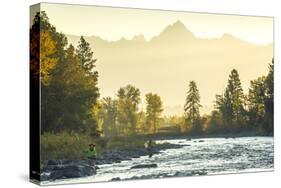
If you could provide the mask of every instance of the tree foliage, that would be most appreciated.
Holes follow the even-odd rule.
[[[147,126],[151,127],[153,128],[153,132],[155,133],[157,132],[157,128],[159,125],[160,118],[162,111],[163,113],[163,108],[161,98],[157,94],[149,93],[147,94],[146,95],[146,102],[147,104],[146,109],[146,113],[147,119],[146,117]]]
[[[33,79],[37,79],[39,78],[44,84],[48,84],[49,80],[49,72],[54,68],[57,63],[57,59],[55,56],[55,50],[56,44],[54,35],[55,29],[52,25],[49,24],[49,20],[45,12],[41,12],[41,13],[38,12],[35,16],[34,21],[33,19],[33,24],[30,30],[30,67]]]
[[[140,102],[140,90],[137,88],[131,85],[126,85],[128,86],[122,87],[120,88],[117,93],[118,101],[118,116],[117,116],[119,124],[120,124],[119,128],[122,133],[126,132],[131,131],[129,132],[134,133],[136,129],[137,125],[137,117],[138,105]]]
[[[104,111],[103,118],[103,129],[106,136],[115,136],[118,134],[117,119],[118,112],[117,105],[118,104],[117,100],[113,99],[110,97],[105,97],[107,98],[103,98],[102,103],[103,113]]]
[[[265,108],[265,119],[266,123],[264,124],[264,128],[269,135],[273,135],[274,127],[273,128],[274,120],[274,60],[273,58],[271,64],[269,64],[269,72],[267,76],[265,81],[266,89]]]
[[[198,89],[195,81],[190,81],[186,99],[184,107],[184,109],[186,117],[186,122],[187,124],[190,123],[192,127],[193,130],[196,130],[196,132],[200,132],[201,130],[201,126],[199,122],[200,120],[200,113],[199,108],[201,107],[200,100],[199,90]]]
[[[232,131],[239,130],[243,124],[245,119],[244,118],[245,111],[244,107],[245,101],[245,96],[244,96],[242,87],[238,72],[235,68],[230,73],[227,86],[223,95],[217,95],[216,98],[215,106],[217,110],[221,113],[223,125],[227,132],[228,131]]]
[[[215,106],[216,110],[212,114],[208,123],[208,131],[211,132],[229,133],[246,132],[255,132],[259,134],[263,134],[272,135],[273,133],[273,65],[274,61],[272,59],[272,63],[269,66],[269,72],[267,76],[262,76],[250,82],[250,86],[249,90],[248,95],[243,94],[243,92],[237,69],[232,70],[228,80],[228,84],[225,90],[224,94],[216,96]]]
[[[266,89],[267,90],[265,83],[266,77],[264,76],[262,77],[260,77],[255,80],[252,80],[250,85],[248,97],[248,109],[249,123],[248,123],[250,127],[248,128],[253,128],[259,126],[260,126],[264,123],[265,111]]]
[[[92,117],[91,109],[96,103],[99,96],[99,91],[97,87],[97,72],[91,76],[90,75],[81,63],[80,58],[83,58],[91,61],[92,56],[86,56],[89,54],[79,54],[71,44],[67,46],[67,39],[65,35],[57,32],[55,27],[49,23],[49,20],[45,12],[38,12],[35,17],[33,24],[30,29],[31,39],[30,43],[31,47],[31,75],[35,78],[40,78],[41,86],[41,124],[41,132],[58,132],[66,130],[71,131],[85,131],[88,126],[96,126],[96,120]],[[87,52],[91,51],[90,47],[87,45]],[[81,51],[84,48],[80,47]]]

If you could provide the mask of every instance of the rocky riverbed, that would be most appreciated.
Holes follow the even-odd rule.
[[[120,163],[122,161],[126,161],[134,159],[132,158],[137,158],[151,154],[153,155],[158,154],[163,150],[170,149],[175,149],[184,147],[185,145],[174,144],[168,143],[163,143],[159,144],[155,144],[150,151],[144,148],[133,148],[119,149],[107,150],[100,155],[102,156],[95,161],[95,162],[87,160],[68,160],[64,159],[58,160],[49,160],[46,165],[42,168],[41,181],[46,181],[51,180],[51,181],[60,179],[77,178],[83,177],[92,176],[96,174],[99,168],[98,166],[100,165],[116,163]],[[152,164],[146,165],[139,164],[130,168],[152,168],[157,167],[157,164]]]
[[[238,138],[197,138],[190,139],[184,138],[180,139],[156,140],[157,145],[152,150],[153,156],[149,158],[148,153],[144,148],[131,148],[116,150],[105,151],[98,160],[97,165],[91,166],[95,171],[89,170],[93,175],[87,175],[88,173],[87,164],[83,164],[78,168],[68,167],[77,172],[70,173],[68,178],[66,177],[59,179],[52,180],[50,175],[40,184],[46,185],[94,182],[113,181],[140,179],[192,176],[219,174],[249,172],[272,171],[274,164],[274,150],[273,137],[240,137]],[[55,169],[50,171],[60,175]],[[80,165],[75,162],[74,165]],[[85,163],[81,161],[77,163]],[[84,175],[84,170],[87,172]]]
[[[100,158],[96,162],[97,165],[105,164],[120,163],[121,161],[128,160],[132,160],[133,158],[137,158],[151,154],[153,155],[158,154],[163,150],[170,149],[175,149],[184,147],[185,145],[174,144],[168,143],[160,143],[162,144],[157,144],[152,147],[149,153],[148,150],[144,148],[136,148],[118,149],[108,150],[103,153]]]

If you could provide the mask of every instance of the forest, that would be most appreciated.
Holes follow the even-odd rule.
[[[209,115],[201,115],[200,91],[198,90],[196,80],[186,81],[186,98],[183,102],[184,106],[182,115],[168,117],[163,115],[163,106],[164,102],[158,93],[145,93],[145,99],[146,105],[144,110],[140,109],[141,92],[139,88],[129,83],[124,86],[118,86],[115,97],[109,97],[101,98],[99,87],[99,73],[96,67],[99,60],[95,58],[94,50],[82,35],[77,46],[68,43],[66,35],[56,31],[55,27],[50,22],[46,12],[37,12],[30,30],[30,46],[31,50],[30,57],[31,80],[40,79],[41,93],[41,150],[46,158],[57,158],[68,157],[79,158],[82,154],[78,151],[94,141],[98,146],[98,151],[106,147],[129,144],[119,140],[136,136],[143,137],[150,137],[154,135],[175,135],[204,137],[209,136],[234,136],[238,135],[247,136],[257,135],[262,136],[273,136],[274,83],[274,59],[268,63],[268,74],[259,77],[251,81],[249,91],[243,91],[238,71],[234,68],[229,74],[227,85],[223,92],[214,96],[214,109]]]

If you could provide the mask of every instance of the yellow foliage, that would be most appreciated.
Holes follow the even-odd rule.
[[[42,31],[40,34],[40,76],[41,80],[44,84],[48,84],[49,80],[49,72],[54,68],[57,63],[57,59],[53,57],[53,56],[55,52],[55,42],[50,35],[51,34],[47,31]]]
[[[53,57],[56,49],[55,48],[55,42],[52,38],[49,32],[50,31],[42,31],[39,33],[37,32],[33,32],[31,37],[30,44],[30,68],[33,79],[41,79],[42,83],[47,85],[49,81],[49,72],[54,68],[57,63],[57,59]]]

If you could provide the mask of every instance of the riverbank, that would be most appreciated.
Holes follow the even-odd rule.
[[[137,148],[142,150],[145,142],[150,139],[154,140],[177,139],[189,139],[212,138],[233,138],[242,137],[265,136],[269,136],[271,135],[266,135],[255,132],[244,132],[233,134],[215,134],[191,135],[175,132],[164,133],[148,134],[138,134],[106,138],[102,137],[98,138],[92,136],[85,133],[73,133],[64,132],[60,133],[46,133],[41,135],[41,166],[45,166],[49,160],[57,159],[81,160],[85,159],[85,155],[84,151],[88,149],[88,145],[92,143],[96,144],[96,149],[99,157],[104,152],[109,150],[120,149],[133,149]]]
[[[181,133],[177,134],[161,134],[161,133],[150,135],[145,135],[148,136],[152,139],[157,140],[162,140],[171,139],[169,140],[176,139],[195,139],[214,138],[227,138],[225,139],[231,138],[250,137],[273,137],[273,135],[269,135],[263,134],[259,132],[243,132],[239,133],[234,133],[216,134],[211,134],[193,135],[189,135]],[[144,137],[141,135],[139,135],[139,137]]]
[[[52,181],[60,179],[65,179],[92,176],[98,173],[99,165],[117,163],[124,161],[128,161],[142,156],[153,155],[158,154],[167,149],[177,149],[183,147],[187,145],[182,145],[167,143],[160,144],[154,144],[152,148],[149,151],[143,147],[141,148],[112,149],[107,150],[102,153],[95,162],[87,160],[74,160],[64,159],[54,160],[50,160],[42,167],[41,176],[41,181]],[[145,166],[142,168],[148,168],[158,166],[155,164],[151,164],[151,166]],[[143,164],[138,164],[141,165]]]
[[[91,175],[68,178],[64,177],[60,179],[53,179],[47,178],[43,181],[43,185],[91,182],[114,181],[137,179],[164,178],[170,177],[193,176],[245,172],[269,171],[273,170],[274,161],[273,144],[273,137],[241,137],[239,138],[217,138],[183,139],[157,140],[157,144],[153,150],[154,155],[150,159],[148,156],[142,157],[146,153],[141,150],[129,148],[117,150],[109,150],[102,154],[105,158],[98,158],[103,163],[90,166],[96,168],[96,172]],[[112,157],[111,152],[120,154],[120,162],[116,161],[112,161]],[[84,163],[80,161],[71,162],[73,167],[68,168],[76,170],[73,166]],[[89,165],[85,163],[77,169],[82,170],[84,166]],[[58,164],[64,166],[67,161]],[[75,171],[74,175],[82,172]],[[66,171],[67,176],[73,174],[73,172],[68,175]],[[135,154],[135,158],[129,158],[134,156]],[[88,170],[86,166],[84,170]]]

